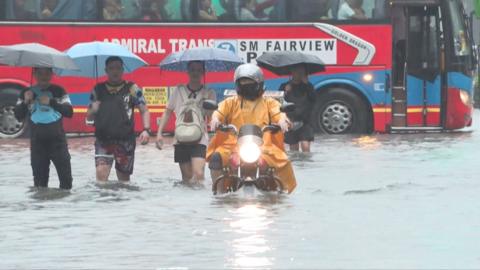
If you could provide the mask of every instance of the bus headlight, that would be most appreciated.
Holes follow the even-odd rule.
[[[463,103],[468,106],[471,105],[470,98],[470,96],[468,92],[463,90],[460,90],[459,92],[460,98]]]
[[[259,160],[259,159],[261,155],[261,151],[260,146],[252,142],[248,142],[240,146],[239,153],[240,157],[244,162],[249,163],[253,163]]]
[[[367,83],[371,82],[373,79],[373,75],[369,73],[363,75],[363,80]]]

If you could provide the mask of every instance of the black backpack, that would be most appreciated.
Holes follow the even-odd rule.
[[[97,100],[101,102],[98,111],[95,116],[95,136],[101,140],[122,140],[134,138],[133,105],[131,109],[132,116],[131,120],[127,113],[125,101],[124,99],[127,98],[131,99],[130,93],[130,89],[133,83],[127,82],[117,93],[111,94],[106,87],[105,83],[99,84],[96,87]]]

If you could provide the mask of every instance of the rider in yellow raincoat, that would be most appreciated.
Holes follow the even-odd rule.
[[[280,103],[272,98],[263,97],[264,87],[264,79],[262,71],[255,65],[249,64],[245,64],[238,67],[234,76],[238,96],[228,98],[221,102],[217,111],[213,114],[211,124],[212,129],[216,129],[221,124],[230,124],[235,126],[239,130],[243,125],[250,124],[256,125],[262,128],[267,125],[272,124],[276,124],[280,126],[283,132],[278,132],[274,133],[269,132],[265,132],[263,137],[264,143],[262,146],[262,160],[267,163],[268,167],[275,168],[275,173],[282,183],[285,190],[292,192],[296,186],[296,179],[291,164],[285,151],[282,133],[288,129],[289,123],[285,114],[280,111]],[[213,181],[221,176],[223,167],[228,166],[230,157],[234,154],[238,152],[237,145],[236,136],[231,133],[218,131],[212,139],[207,151],[207,158]]]

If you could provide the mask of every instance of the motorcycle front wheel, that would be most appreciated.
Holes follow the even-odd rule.
[[[236,176],[230,176],[222,175],[213,182],[212,189],[214,195],[228,193],[236,192],[242,185],[242,179]]]

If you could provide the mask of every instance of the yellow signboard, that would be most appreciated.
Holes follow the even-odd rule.
[[[153,106],[166,105],[168,101],[168,87],[143,87],[143,92],[147,105]]]

